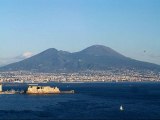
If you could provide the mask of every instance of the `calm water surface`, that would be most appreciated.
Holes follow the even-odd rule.
[[[20,94],[12,95],[0,95],[0,119],[4,120],[5,119],[40,119],[44,120],[59,119],[95,119],[118,120],[137,120],[160,119],[160,83],[69,83],[50,83],[49,86],[57,86],[63,90],[69,90],[74,89],[76,93],[74,94],[69,94],[47,95],[28,95],[24,94],[18,95]],[[17,89],[15,90],[27,90],[27,84],[4,84],[3,90]],[[120,105],[122,105],[125,111],[119,111]],[[39,84],[42,85],[49,85],[47,84]]]

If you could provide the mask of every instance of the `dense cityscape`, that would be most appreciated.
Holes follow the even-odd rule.
[[[16,71],[0,72],[0,82],[5,83],[5,82],[22,83],[38,83],[55,82],[127,82],[125,81],[132,82],[151,81],[160,81],[160,72],[156,72],[148,70],[142,71],[144,70],[137,70],[115,69],[110,69],[112,70],[102,71],[88,71],[82,72],[64,73],[40,73],[25,71]]]

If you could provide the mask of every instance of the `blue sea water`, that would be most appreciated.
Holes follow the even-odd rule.
[[[74,89],[76,94],[65,94],[43,95],[29,95],[25,94],[5,95],[0,95],[0,119],[2,120],[7,119],[11,120],[26,119],[38,119],[42,120],[63,119],[69,120],[71,119],[76,120],[76,119],[80,120],[82,119],[99,120],[97,119],[106,120],[147,120],[160,119],[160,83],[155,83],[157,82],[151,83],[152,82],[144,83],[133,83],[128,82],[124,83],[61,83],[39,84],[42,85],[58,86],[62,90],[70,90]],[[27,84],[3,84],[3,90],[8,90],[12,89],[21,90],[27,90]],[[120,108],[121,104],[125,110],[121,111],[120,112]]]

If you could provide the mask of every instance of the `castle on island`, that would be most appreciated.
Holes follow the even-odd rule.
[[[27,90],[25,91],[21,90],[23,91],[19,91],[13,90],[13,89],[8,91],[7,89],[7,91],[3,91],[2,87],[2,83],[0,83],[0,94],[58,94],[63,93],[61,94],[66,93],[74,93],[74,90],[64,91],[59,91],[61,90],[57,87],[43,86],[33,85],[29,85]]]

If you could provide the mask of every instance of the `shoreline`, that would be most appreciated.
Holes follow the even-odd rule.
[[[78,84],[93,83],[160,83],[160,81],[98,81],[92,82],[94,81],[80,82],[56,82],[52,81],[54,82],[42,82],[28,83],[24,82],[24,83],[8,82],[0,82],[3,84],[26,84],[31,85],[46,84],[51,84],[49,83],[54,84],[52,83],[59,84],[69,84],[67,83],[72,84],[73,83],[74,84]]]

